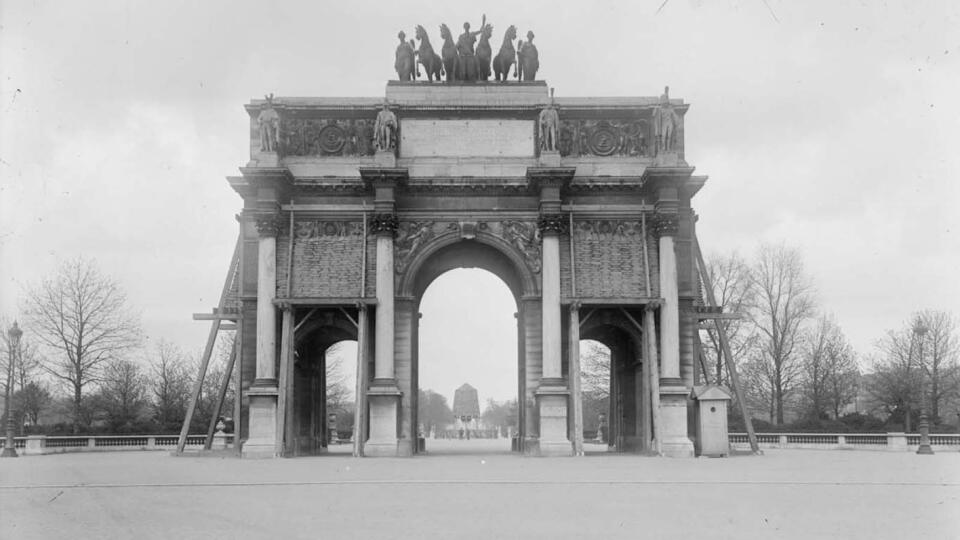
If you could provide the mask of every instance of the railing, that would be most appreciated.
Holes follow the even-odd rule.
[[[38,436],[18,437],[14,439],[15,447],[19,452],[25,455],[71,452],[149,450],[164,450],[169,451],[176,448],[178,441],[178,435],[140,435],[128,436],[108,435],[106,436]],[[232,446],[233,434],[218,433],[214,435],[213,448],[226,448]],[[192,449],[202,448],[205,442],[205,435],[188,435],[186,441],[186,447]]]
[[[762,448],[805,449],[852,449],[906,451],[916,450],[919,445],[920,434],[890,433],[845,434],[831,433],[756,433],[758,444]],[[934,450],[960,450],[960,434],[931,434],[930,443]],[[728,437],[731,447],[737,449],[749,449],[749,441],[746,433],[730,433]]]

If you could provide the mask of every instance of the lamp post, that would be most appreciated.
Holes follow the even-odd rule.
[[[921,410],[919,427],[920,435],[919,445],[916,453],[923,455],[930,455],[934,454],[930,444],[929,435],[929,428],[927,414],[927,403],[926,386],[924,385],[923,366],[923,339],[927,329],[919,318],[914,328],[914,334],[918,337],[919,345],[919,358],[918,363],[921,370]]]
[[[7,418],[6,427],[6,433],[4,447],[0,457],[18,457],[14,443],[14,417],[12,407],[11,395],[15,363],[19,349],[19,342],[23,332],[19,328],[15,321],[7,333],[9,340],[9,356],[8,369],[5,398],[5,413]]]

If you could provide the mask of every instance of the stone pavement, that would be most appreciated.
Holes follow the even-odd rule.
[[[923,456],[908,453],[785,450],[721,459],[674,459],[602,454],[578,458],[534,459],[504,453],[468,454],[466,450],[501,450],[491,442],[428,441],[435,453],[414,458],[355,459],[346,455],[270,460],[170,456],[159,452],[85,453],[0,459],[0,539],[62,538],[488,538],[770,538],[960,538],[960,452]]]

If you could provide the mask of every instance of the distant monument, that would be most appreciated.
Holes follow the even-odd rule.
[[[461,432],[461,439],[464,432],[468,440],[470,437],[470,430],[476,428],[476,420],[480,415],[480,411],[477,390],[468,384],[465,383],[455,391],[454,399],[453,412],[458,422],[458,427]]]

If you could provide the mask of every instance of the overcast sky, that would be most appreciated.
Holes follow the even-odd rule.
[[[960,150],[960,4],[953,2],[790,2],[778,0],[668,0],[636,0],[628,2],[482,2],[483,8],[434,2],[335,2],[271,3],[231,1],[213,2],[1,2],[0,18],[0,316],[17,318],[24,288],[55,269],[60,261],[84,254],[123,284],[151,342],[166,338],[191,351],[202,347],[208,327],[189,316],[215,306],[237,230],[234,218],[242,203],[223,178],[247,162],[247,117],[241,104],[270,92],[283,96],[382,96],[392,70],[396,33],[422,23],[438,45],[440,22],[456,30],[467,19],[477,28],[484,11],[493,25],[495,48],[509,24],[536,32],[543,78],[562,96],[659,95],[665,86],[692,105],[686,117],[686,157],[709,181],[695,200],[701,242],[707,253],[737,250],[749,257],[761,241],[785,242],[800,249],[818,288],[821,308],[835,315],[859,352],[869,353],[875,339],[922,307],[959,312]],[[471,381],[483,397],[515,397],[515,339],[495,329],[512,328],[515,307],[504,285],[462,272],[441,277],[424,299],[422,385],[449,394],[466,379],[465,366],[488,366]],[[469,321],[456,316],[464,312],[458,301],[470,301]],[[461,329],[491,333],[481,338],[459,335]],[[504,367],[488,368],[492,356]]]

